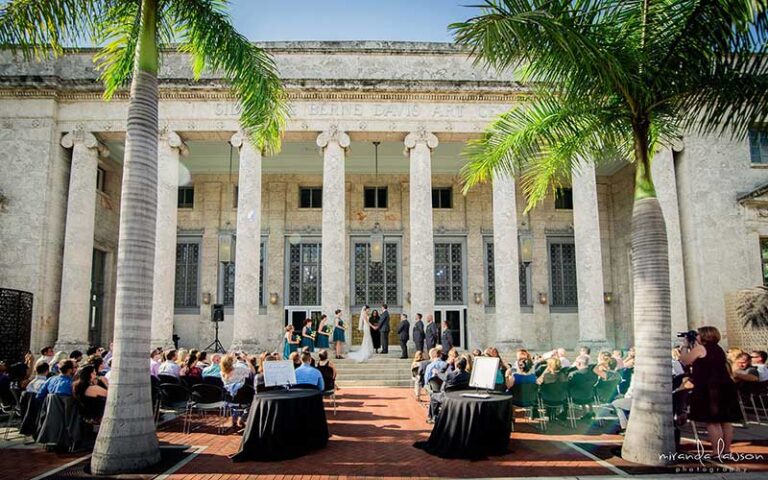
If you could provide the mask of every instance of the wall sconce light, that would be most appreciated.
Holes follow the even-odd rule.
[[[278,304],[279,296],[277,292],[271,292],[269,296],[269,303],[272,305]]]
[[[226,264],[235,262],[235,250],[236,252],[235,243],[235,237],[231,233],[227,232],[223,232],[219,234],[219,261]]]
[[[209,292],[204,292],[202,295],[202,303],[205,305],[209,305],[211,302],[211,293]]]
[[[380,226],[377,221],[374,226],[373,232],[370,237],[370,261],[376,263],[382,262],[383,252],[384,237],[381,231]]]
[[[544,305],[548,303],[548,298],[547,293],[543,292],[539,292],[538,295],[538,300],[540,304]]]
[[[607,304],[611,304],[613,300],[613,293],[611,292],[604,292],[604,303]]]
[[[477,304],[481,304],[483,301],[483,297],[482,292],[475,292],[474,295],[474,302]]]
[[[406,296],[406,300],[410,305],[411,301],[411,294],[409,291]]]
[[[529,264],[532,262],[533,251],[533,238],[529,236],[521,236],[519,239],[519,250],[520,260],[522,263]]]

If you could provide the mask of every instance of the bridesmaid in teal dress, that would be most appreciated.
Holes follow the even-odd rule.
[[[319,348],[326,349],[330,348],[329,339],[331,333],[328,325],[327,314],[322,314],[320,322],[318,327],[317,336],[316,347]]]
[[[288,325],[285,329],[284,342],[283,359],[288,359],[291,353],[297,351],[299,343],[298,337],[294,338],[294,329],[293,325]]]
[[[309,351],[312,352],[314,351],[315,343],[315,334],[312,328],[312,318],[307,318],[305,322],[305,326],[303,327],[302,332],[301,347],[308,347]]]
[[[336,355],[336,359],[342,359],[343,346],[345,342],[345,331],[346,329],[345,324],[341,316],[341,310],[337,309],[335,312],[335,322],[332,341],[333,341],[335,345]]]

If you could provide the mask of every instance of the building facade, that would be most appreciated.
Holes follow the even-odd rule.
[[[187,58],[169,51],[163,58],[161,78],[158,211],[152,333],[153,345],[170,345],[175,334],[182,346],[202,348],[213,340],[212,305],[225,305],[220,334],[224,346],[276,348],[285,325],[340,308],[353,325],[363,304],[376,309],[386,302],[397,323],[400,314],[430,313],[449,322],[456,343],[465,348],[524,345],[534,349],[588,345],[632,345],[632,304],[630,230],[634,171],[629,162],[605,162],[573,172],[572,182],[529,212],[518,181],[502,176],[463,195],[460,177],[463,145],[480,134],[489,121],[530,95],[512,72],[498,75],[474,65],[464,52],[449,44],[370,42],[267,43],[286,85],[292,110],[280,154],[264,157],[239,130],[237,103],[215,73],[194,82]],[[33,292],[32,348],[54,343],[61,350],[110,341],[114,310],[115,277],[127,93],[104,103],[89,50],[79,50],[54,61],[27,64],[5,51],[0,59],[0,287]],[[762,198],[768,181],[768,137],[756,128],[745,141],[686,135],[676,150],[658,152],[653,172],[667,224],[674,332],[710,323],[725,331],[729,297],[739,289],[763,283],[768,259],[768,200]]]

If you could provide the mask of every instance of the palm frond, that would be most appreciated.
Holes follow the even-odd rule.
[[[108,11],[96,26],[98,44],[104,44],[101,50],[93,57],[105,88],[103,96],[107,100],[111,99],[116,90],[128,83],[133,73],[135,60],[136,50],[141,28],[141,5],[139,0],[126,0]]]
[[[48,55],[62,55],[64,47],[76,45],[89,37],[93,31],[94,21],[102,16],[117,0],[12,0],[0,7],[0,47],[20,51],[27,60],[35,58],[41,59]]]
[[[550,188],[559,186],[569,178],[573,169],[583,162],[588,161],[598,163],[616,155],[628,158],[631,151],[631,131],[625,117],[630,115],[621,99],[615,97],[607,98],[597,104],[541,90],[530,105],[517,107],[501,115],[489,126],[481,139],[470,142],[465,151],[469,161],[462,170],[465,191],[477,184],[491,179],[496,172],[502,172],[522,179],[523,187],[529,202],[529,208],[545,198]]]
[[[241,123],[258,147],[270,154],[279,151],[281,133],[285,124],[287,113],[287,105],[282,84],[278,76],[277,69],[271,57],[267,52],[253,44],[235,30],[230,21],[226,9],[227,2],[223,0],[176,0],[171,4],[170,11],[179,29],[181,40],[180,50],[192,55],[194,72],[199,75],[204,67],[221,72],[231,85],[242,106]]]
[[[737,292],[736,301],[737,301],[736,310],[737,314],[745,327],[760,328],[768,328],[768,289],[764,286],[758,286],[741,290]]]

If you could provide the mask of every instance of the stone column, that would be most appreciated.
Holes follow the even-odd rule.
[[[68,194],[63,259],[58,334],[55,349],[68,352],[76,349],[86,351],[88,344],[92,262],[94,239],[97,171],[99,154],[108,154],[105,149],[90,132],[76,131],[65,134],[61,141],[63,148],[73,148],[72,155]]]
[[[522,344],[522,332],[520,302],[518,237],[515,178],[503,172],[496,172],[493,179],[493,212],[494,264],[496,327],[496,337],[492,343],[502,347],[506,351],[511,351],[517,346]]]
[[[175,280],[177,233],[178,169],[180,155],[184,155],[189,151],[177,133],[172,131],[161,131],[158,149],[158,190],[155,256],[151,335],[151,347],[173,348]]]
[[[438,146],[438,137],[422,128],[407,135],[404,142],[410,157],[409,200],[409,243],[411,306],[411,318],[415,319],[417,313],[422,313],[426,322],[426,316],[434,312],[435,300],[432,191],[431,172],[431,150]]]
[[[664,150],[659,152],[654,156],[652,164],[652,173],[658,199],[660,203],[665,221],[668,243],[671,303],[672,333],[688,330],[686,295],[681,229],[674,161],[672,150]]]
[[[602,349],[606,344],[606,328],[602,258],[595,169],[593,164],[584,162],[585,164],[575,168],[572,173],[574,238],[576,255],[579,333],[579,344]]]
[[[235,148],[239,148],[239,163],[236,253],[234,312],[232,349],[241,349],[252,351],[259,347],[266,347],[270,332],[266,332],[259,328],[258,319],[260,305],[259,280],[261,229],[262,179],[262,156],[260,150],[255,147],[244,132],[238,132],[232,136],[230,142]]]
[[[349,136],[335,125],[331,125],[328,130],[321,133],[317,139],[317,145],[323,149],[322,225],[321,286],[321,310],[332,319],[336,308],[346,312],[346,271],[347,265],[346,242],[347,228],[346,224],[345,185],[345,150],[350,144]]]

